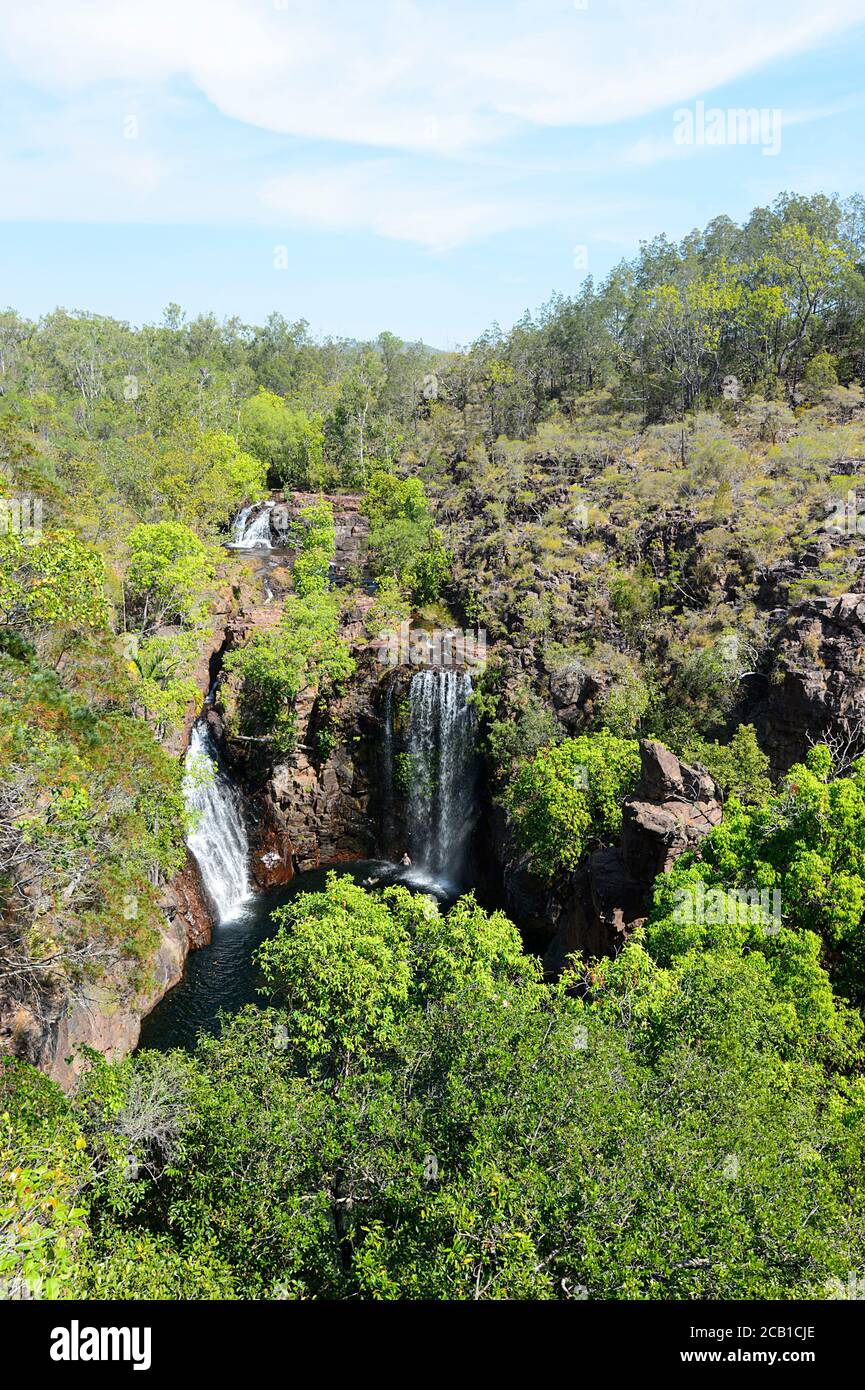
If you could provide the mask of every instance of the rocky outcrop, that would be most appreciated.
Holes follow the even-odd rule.
[[[527,856],[516,851],[504,813],[494,811],[487,829],[490,857],[501,866],[504,907],[522,927],[529,946],[543,951],[546,969],[552,974],[561,969],[568,954],[615,955],[630,932],[645,920],[651,901],[653,883],[658,874],[665,873],[680,854],[694,845],[723,819],[719,789],[704,769],[683,763],[659,742],[640,740],[641,774],[633,793],[624,800],[622,829],[618,844],[596,848],[577,872],[549,886],[533,873]]]
[[[793,609],[773,645],[771,670],[767,694],[753,715],[762,743],[770,757],[774,771],[779,774],[804,757],[811,743],[826,740],[845,758],[865,752],[865,595],[849,592],[837,598],[810,599]]]
[[[517,849],[507,818],[501,807],[493,807],[484,825],[484,850],[479,867],[479,890],[489,900],[498,900],[520,927],[528,948],[542,953],[548,973],[558,973],[570,953],[578,952],[587,956],[616,954],[630,933],[645,920],[651,901],[653,883],[657,875],[668,871],[677,856],[694,845],[723,819],[719,789],[703,768],[683,763],[658,742],[640,740],[641,774],[633,793],[624,800],[622,829],[618,844],[596,848],[577,871],[549,885],[533,872],[529,856]]]
[[[366,564],[369,528],[367,519],[361,510],[362,498],[359,494],[323,494],[324,498],[332,503],[335,529],[335,550],[333,576],[336,583],[340,584],[353,574],[360,574]],[[300,492],[272,493],[275,503],[270,512],[271,537],[274,545],[285,548],[293,548],[301,525],[300,512],[320,498],[319,494]]]
[[[214,735],[224,748],[233,770],[246,790],[250,834],[252,878],[258,889],[268,889],[288,882],[296,874],[325,864],[369,857],[376,851],[376,818],[371,809],[378,769],[382,730],[377,712],[379,684],[387,673],[369,646],[366,621],[373,599],[359,594],[344,614],[340,632],[350,646],[358,666],[344,694],[329,707],[325,726],[314,688],[301,691],[296,702],[297,744],[289,755],[274,760],[266,743],[232,738],[226,733],[220,698],[208,717]],[[242,642],[261,620],[275,621],[279,611],[268,610],[266,614],[245,614],[233,640]],[[231,682],[222,695],[231,697]]]
[[[184,925],[188,950],[195,950],[210,944],[212,933],[213,921],[196,862],[192,855],[187,851],[185,865],[167,886],[162,903],[163,909],[170,924],[179,921]]]
[[[644,739],[640,741],[641,773],[635,792],[624,800],[621,840],[618,852],[626,877],[650,886],[657,874],[667,872],[677,857],[721,822],[722,814],[719,789],[704,768],[683,763],[661,743]]]
[[[369,815],[370,778],[366,760],[340,746],[318,767],[307,749],[298,748],[290,758],[275,765],[253,809],[259,824],[254,830],[251,859],[254,881],[264,889],[288,881],[294,874],[329,863],[369,857],[375,850],[375,830]]]
[[[70,1089],[86,1063],[85,1048],[91,1048],[109,1057],[122,1057],[133,1051],[138,1042],[142,1019],[181,978],[190,943],[183,915],[179,912],[168,920],[150,964],[150,981],[145,990],[130,996],[126,969],[121,965],[94,984],[85,985],[68,1000],[51,1033],[50,1057],[43,1062],[44,1070],[66,1090]]]
[[[297,745],[289,756],[274,759],[266,741],[228,737],[224,715],[238,692],[231,678],[221,688],[208,717],[211,729],[245,791],[249,820],[252,879],[259,890],[286,884],[295,874],[323,864],[369,856],[375,849],[375,831],[369,808],[376,739],[380,732],[374,716],[375,688],[383,673],[370,654],[365,622],[373,599],[359,594],[343,617],[340,634],[350,645],[359,667],[344,696],[330,707],[325,731],[315,689],[302,690],[296,702]],[[336,552],[330,574],[337,587],[361,576],[367,557],[368,521],[361,511],[361,495],[326,495],[333,507]],[[295,546],[303,525],[300,513],[320,496],[302,492],[273,492],[269,509],[271,541],[289,553]],[[280,621],[281,603],[248,598],[226,629],[226,649],[244,646],[255,631],[264,631]],[[287,553],[282,569],[277,556],[256,554],[249,561],[255,569],[265,566],[273,598],[290,588],[291,555]]]
[[[22,1058],[41,1068],[68,1092],[86,1064],[85,1048],[93,1049],[109,1057],[124,1057],[137,1046],[142,1019],[181,978],[188,952],[210,942],[211,922],[193,860],[188,855],[185,866],[166,887],[161,905],[165,922],[148,965],[146,985],[136,988],[133,983],[135,963],[118,959],[98,980],[83,982],[70,993],[61,987],[48,985],[24,999],[0,995],[0,1050]]]
[[[675,860],[721,822],[722,810],[719,787],[702,767],[684,764],[660,742],[644,739],[640,741],[641,774],[634,792],[622,804],[622,829],[618,845],[595,849],[564,899],[555,937],[545,957],[546,966],[553,971],[560,969],[569,953],[577,951],[587,954],[615,955],[630,932],[643,923],[650,907],[654,879],[669,870]]]

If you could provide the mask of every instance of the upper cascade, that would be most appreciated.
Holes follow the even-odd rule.
[[[256,503],[241,508],[234,521],[229,545],[235,549],[272,549],[271,522],[270,514],[274,505],[274,501],[267,501],[262,504]]]

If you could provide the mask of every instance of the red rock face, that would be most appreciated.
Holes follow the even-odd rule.
[[[172,917],[178,918],[185,924],[188,949],[193,951],[211,943],[213,920],[206,900],[197,866],[192,856],[187,852],[185,865],[172,881],[166,896],[166,909],[170,921]]]
[[[259,836],[251,857],[250,869],[254,884],[258,890],[265,890],[286,884],[295,876],[293,848],[289,837],[271,823]]]
[[[865,750],[865,667],[861,658],[865,645],[865,594],[851,593],[835,598],[809,599],[792,610],[774,644],[774,668],[763,705],[753,715],[776,774],[784,773],[794,763],[803,759],[812,743],[827,741],[841,762],[857,756]]]
[[[660,743],[641,739],[641,776],[635,793],[623,802],[623,823],[620,854],[624,868],[632,878],[650,884],[657,874],[667,872],[677,857],[721,822],[722,812],[718,789],[711,778],[701,769],[685,765]]]
[[[173,905],[169,912],[167,895],[165,925],[149,965],[150,982],[144,990],[136,993],[132,985],[130,963],[121,959],[98,980],[84,982],[69,995],[61,988],[24,1002],[0,998],[0,1053],[24,1058],[45,1072],[67,1092],[73,1089],[87,1062],[85,1049],[90,1048],[112,1058],[122,1058],[137,1046],[142,1019],[181,978],[189,946],[189,926],[172,885],[169,891]]]

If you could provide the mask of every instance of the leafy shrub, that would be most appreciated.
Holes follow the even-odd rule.
[[[540,750],[528,764],[519,771],[505,797],[520,841],[538,872],[551,879],[557,872],[575,869],[592,844],[614,839],[621,827],[621,801],[637,780],[640,765],[638,741],[623,739],[603,730],[597,733],[568,739]]]

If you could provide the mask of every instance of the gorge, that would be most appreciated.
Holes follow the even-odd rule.
[[[260,998],[261,976],[253,961],[256,951],[274,930],[272,914],[302,893],[322,890],[329,868],[337,867],[373,891],[399,883],[450,907],[463,892],[474,891],[483,903],[503,906],[522,930],[526,948],[542,955],[550,978],[562,969],[571,951],[614,956],[648,912],[654,879],[721,820],[720,790],[704,769],[690,768],[658,744],[641,744],[641,779],[624,805],[625,820],[619,843],[595,850],[579,874],[545,884],[534,871],[483,785],[472,677],[483,671],[463,665],[382,667],[377,653],[360,671],[346,705],[354,726],[343,726],[342,742],[317,765],[305,752],[310,732],[286,760],[274,760],[267,744],[234,744],[222,717],[219,677],[192,729],[186,761],[185,795],[195,823],[188,840],[213,917],[212,940],[189,956],[183,976],[142,1022],[142,1047],[194,1046],[198,1029],[216,1030],[222,1010],[231,1012]],[[341,826],[343,788],[358,791],[366,838],[356,841]],[[402,646],[405,655],[441,652],[443,646],[421,630]],[[232,532],[249,535],[242,510]],[[309,704],[306,716],[314,723],[316,706]],[[290,788],[286,800],[273,788]]]
[[[387,690],[370,698],[383,706],[380,767],[382,795],[371,797],[372,814],[381,816],[369,826],[378,857],[342,860],[338,867],[372,888],[401,884],[448,904],[473,884],[472,837],[478,818],[478,756],[471,675],[467,669],[408,668],[378,673]],[[253,964],[254,952],[272,931],[271,913],[299,894],[322,888],[329,865],[294,869],[287,882],[256,891],[250,873],[251,853],[246,823],[250,813],[242,783],[245,763],[238,781],[226,765],[231,749],[220,749],[207,718],[208,708],[220,703],[218,680],[201,715],[193,725],[186,757],[185,797],[195,825],[187,838],[213,918],[212,940],[189,957],[182,978],[143,1021],[140,1047],[194,1046],[199,1028],[216,1029],[220,1012],[256,1001],[261,980]],[[271,835],[261,856],[267,868],[286,861],[286,844],[296,837],[296,826],[282,824],[283,842]],[[402,720],[395,719],[394,701],[395,691],[404,690]],[[242,533],[242,511],[232,533]],[[253,780],[262,781],[260,765]]]
[[[614,277],[453,353],[395,339],[321,341],[276,314],[261,326],[178,313],[141,329],[94,314],[0,315],[0,517],[42,519],[42,529],[0,528],[0,1282],[36,1297],[307,1300],[823,1299],[865,1260],[865,1030],[865,532],[859,522],[865,463],[865,283],[857,217],[828,198],[787,198],[740,225],[724,218],[678,244],[658,238]],[[820,295],[796,309],[812,267]]]

